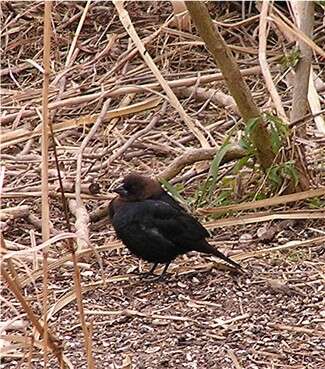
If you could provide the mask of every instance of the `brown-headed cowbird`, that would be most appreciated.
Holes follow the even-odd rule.
[[[119,195],[110,202],[109,209],[109,214],[117,236],[133,254],[154,264],[148,274],[152,274],[159,263],[166,264],[162,274],[166,272],[171,261],[177,257],[190,251],[196,251],[213,255],[222,259],[237,269],[241,269],[240,265],[235,262],[210,245],[206,240],[209,235],[208,231],[161,187],[160,183],[156,180],[133,172],[124,178],[122,184],[113,190]]]

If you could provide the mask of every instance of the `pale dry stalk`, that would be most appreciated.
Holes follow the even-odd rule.
[[[274,103],[277,114],[284,122],[288,123],[288,120],[282,104],[281,99],[279,95],[273,82],[269,67],[267,61],[266,57],[267,35],[268,35],[267,28],[267,16],[269,8],[269,1],[267,0],[262,2],[261,7],[260,21],[259,28],[259,61],[264,79],[268,90]]]
[[[198,127],[195,123],[187,114],[179,101],[173,91],[168,84],[164,78],[143,44],[134,27],[132,23],[128,13],[125,9],[123,5],[123,1],[113,1],[113,2],[119,14],[119,17],[121,22],[138,49],[141,56],[144,60],[162,87],[170,101],[171,105],[175,108],[189,129],[199,141],[202,147],[207,148],[211,147],[209,143]]]
[[[51,57],[51,17],[52,1],[46,1],[44,7],[44,13],[43,56],[44,71],[43,78],[42,111],[42,138],[41,142],[42,160],[42,169],[41,173],[42,187],[42,239],[44,243],[50,238],[50,221],[49,206],[48,161],[49,155],[48,151],[49,147],[49,110],[48,106],[50,73],[51,71],[50,63]],[[47,247],[43,249],[43,309],[44,329],[43,346],[44,368],[47,368],[48,364],[48,347],[49,343],[48,330],[48,322],[47,318],[48,310],[48,249]]]

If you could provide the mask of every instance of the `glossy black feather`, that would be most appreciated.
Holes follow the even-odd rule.
[[[124,181],[123,185],[115,191],[121,195],[110,202],[109,212],[113,226],[116,232],[117,236],[133,254],[143,259],[153,263],[164,263],[167,265],[179,255],[184,254],[190,251],[196,251],[214,255],[226,261],[236,268],[240,268],[239,264],[236,263],[211,246],[206,240],[209,235],[208,231],[191,215],[166,192],[161,187],[158,182],[152,180],[146,177],[141,176],[138,183],[136,180],[136,174],[132,179],[132,186],[128,181],[128,176]]]

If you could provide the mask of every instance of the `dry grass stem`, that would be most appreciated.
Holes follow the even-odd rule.
[[[49,202],[48,173],[49,141],[49,121],[50,119],[48,106],[49,98],[49,88],[51,68],[51,37],[52,33],[51,24],[51,18],[52,2],[50,1],[44,3],[44,30],[43,55],[44,75],[42,99],[42,137],[41,141],[42,149],[42,171],[41,175],[42,185],[42,238],[43,242],[49,241],[50,233],[50,223]],[[48,329],[48,322],[47,318],[48,310],[48,286],[49,282],[48,275],[48,249],[46,246],[43,250],[43,316],[44,328],[43,345],[44,368],[48,368],[48,348],[49,344]]]
[[[297,38],[302,41],[323,58],[325,57],[325,51],[320,47],[300,30],[291,22],[280,12],[275,10],[276,14],[280,15],[279,16],[273,15],[269,16],[268,18],[274,22],[276,24],[280,26],[296,38]]]
[[[273,82],[272,78],[267,61],[266,57],[267,35],[267,17],[269,9],[269,1],[267,0],[262,2],[261,6],[261,10],[259,26],[259,61],[264,79],[269,92],[273,101],[278,116],[283,119],[284,122],[288,123],[288,119],[282,105],[281,99],[279,95]]]
[[[267,199],[263,200],[259,200],[252,202],[246,203],[242,203],[237,205],[221,206],[217,208],[212,208],[198,209],[198,213],[205,214],[219,213],[231,211],[239,211],[243,210],[254,209],[288,203],[302,200],[307,199],[312,197],[323,196],[325,193],[325,188],[320,188],[318,189],[305,191],[293,194],[287,195],[277,196]]]
[[[123,25],[137,47],[141,55],[161,85],[173,107],[176,109],[190,130],[199,141],[203,148],[209,148],[210,146],[207,140],[197,126],[193,120],[188,116],[174,93],[170,87],[161,74],[159,70],[148,53],[140,39],[132,23],[128,13],[123,6],[123,1],[118,0],[114,0],[113,2],[119,14],[120,19]]]

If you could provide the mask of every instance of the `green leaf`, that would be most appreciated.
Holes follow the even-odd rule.
[[[263,200],[269,197],[267,195],[262,193],[258,193],[258,194],[254,196],[254,199],[255,201],[259,200]]]
[[[219,168],[222,160],[227,152],[231,149],[232,145],[226,139],[226,143],[222,144],[220,148],[215,155],[212,161],[207,179],[200,190],[197,197],[197,206],[200,206],[208,197],[210,198],[212,193],[215,189],[218,178]]]
[[[246,135],[250,136],[251,134],[259,123],[260,121],[260,117],[256,117],[248,120],[246,125],[245,130]]]
[[[202,182],[199,186],[195,193],[195,207],[200,207],[202,204],[206,196],[206,182]]]
[[[325,207],[325,202],[323,198],[323,200],[319,197],[315,197],[313,198],[307,199],[307,202],[310,208],[314,209],[318,209],[323,208]]]
[[[280,186],[282,183],[282,179],[280,175],[279,174],[280,169],[278,165],[274,165],[269,169],[268,176],[269,180],[276,186]]]
[[[275,129],[280,137],[283,138],[287,137],[287,136],[289,132],[289,127],[284,123],[282,119],[269,113],[265,113],[265,119],[268,124]]]
[[[166,180],[164,179],[160,179],[160,182],[164,188],[174,199],[178,201],[183,205],[187,207],[187,203],[185,199],[181,196],[180,191],[174,186]]]
[[[220,148],[215,155],[211,164],[209,172],[209,176],[215,178],[217,177],[219,170],[220,164],[225,155],[230,149],[232,146],[232,144],[225,142],[226,143],[222,144]]]
[[[288,53],[281,58],[280,63],[284,68],[292,68],[296,66],[296,65],[299,61],[301,57],[301,54],[299,49],[295,48],[289,53]]]
[[[214,205],[227,205],[231,204],[231,198],[232,192],[230,191],[221,191],[221,192],[214,203]]]
[[[239,146],[243,148],[245,150],[250,152],[254,150],[253,145],[249,137],[245,134],[240,138],[239,142]]]
[[[235,165],[232,171],[233,174],[236,174],[247,164],[248,160],[252,157],[248,155],[238,160]]]
[[[282,170],[284,174],[288,175],[293,181],[294,182],[294,186],[297,186],[299,182],[299,178],[298,173],[294,165],[294,163],[290,162],[286,162],[288,163],[284,163]]]
[[[272,150],[274,154],[277,154],[280,149],[282,145],[282,142],[279,136],[277,131],[273,125],[271,127],[271,140]]]
[[[209,185],[209,195],[210,197],[215,188],[217,181],[217,179],[221,162],[225,155],[230,149],[232,146],[232,144],[228,143],[225,142],[220,148],[216,154],[211,164],[211,165],[209,173],[209,178],[211,179]]]

